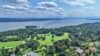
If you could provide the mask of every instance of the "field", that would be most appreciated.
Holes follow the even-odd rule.
[[[24,41],[14,41],[10,42],[0,42],[0,50],[2,47],[9,48],[13,48],[20,45],[21,43],[22,45]]]
[[[52,34],[48,34],[40,35],[38,36],[45,36],[45,40],[44,41],[42,40],[37,40],[39,41],[41,45],[45,45],[49,44],[52,45],[53,43],[53,42],[65,39],[68,39],[68,33],[64,33],[64,35],[62,36],[54,36],[54,41],[52,41],[53,37],[52,39]]]
[[[42,39],[38,40],[40,44],[40,45],[36,51],[42,50],[45,49],[45,47],[41,47],[42,45],[53,45],[53,44],[55,41],[63,40],[63,39],[69,39],[69,37],[68,37],[68,33],[64,33],[64,35],[63,36],[56,36],[56,35],[54,35],[54,38],[52,38],[52,34],[51,33],[48,33],[48,34],[38,34],[39,37],[43,36],[42,37],[45,37],[45,40],[42,40]],[[0,50],[2,47],[5,47],[5,48],[15,48],[15,47],[20,45],[24,43],[26,43],[24,41],[0,42]],[[16,36],[7,36],[7,38],[16,38]],[[27,53],[28,51],[31,51],[31,49],[28,49],[28,50],[24,51],[24,53]],[[38,55],[41,56],[41,54],[43,54],[43,52],[38,52]],[[33,40],[37,40],[36,37]],[[28,38],[29,41],[31,38]],[[53,41],[52,40],[53,39]],[[41,47],[41,48],[40,47]]]
[[[41,45],[45,45],[49,44],[47,45],[51,44],[52,46],[53,42],[60,40],[69,38],[68,37],[68,33],[64,33],[64,35],[62,36],[54,36],[54,41],[52,41],[52,34],[48,33],[49,34],[38,34],[38,36],[45,36],[45,40],[44,41],[42,40],[38,40],[40,44],[41,47]],[[20,45],[21,43],[22,45],[24,41],[14,41],[10,42],[0,42],[0,48],[4,47],[7,48],[13,48]],[[15,36],[10,37],[12,36],[8,36],[8,38],[14,38]],[[36,40],[36,38],[33,39]]]
[[[38,40],[40,44],[40,46],[36,51],[42,50],[46,48],[45,47],[39,48],[43,45],[53,45],[54,42],[57,41],[65,39],[69,39],[68,34],[69,33],[64,33],[64,35],[62,36],[54,36],[54,38],[52,38],[52,34],[48,33],[50,34],[38,34],[38,36],[45,36],[45,40],[44,41],[42,40]],[[43,53],[44,52],[38,52],[38,55],[41,56]],[[54,41],[51,40],[54,39]]]

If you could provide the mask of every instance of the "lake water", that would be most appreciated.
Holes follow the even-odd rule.
[[[29,26],[34,25],[46,28],[50,28],[61,27],[65,26],[76,25],[84,23],[91,23],[96,22],[100,22],[100,20],[89,20],[81,19],[83,20],[76,19],[74,20],[71,19],[67,20],[52,20],[48,21],[50,20],[46,21],[37,21],[23,22],[0,22],[0,31],[14,30],[15,29],[24,28],[26,26],[31,25]]]

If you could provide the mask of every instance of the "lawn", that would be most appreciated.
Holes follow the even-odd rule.
[[[18,36],[5,36],[8,38],[16,38]]]
[[[44,41],[42,40],[38,40],[40,44],[40,46],[43,45],[53,45],[54,42],[57,41],[65,39],[69,39],[68,34],[69,33],[64,33],[64,35],[62,36],[54,36],[54,41],[52,41],[53,37],[52,39],[52,34],[48,33],[49,34],[38,34],[38,36],[45,36],[45,40]],[[39,47],[36,51],[42,50],[46,48],[44,47],[40,48]],[[39,56],[43,55],[43,52],[38,52],[38,54]]]
[[[64,35],[63,36],[56,36],[54,35],[54,38],[52,38],[52,34],[51,33],[48,33],[48,34],[38,34],[38,36],[40,36],[40,37],[42,36],[45,37],[45,40],[42,40],[42,39],[38,40],[40,44],[40,45],[36,51],[45,49],[45,47],[40,48],[42,45],[53,45],[53,44],[55,41],[63,40],[63,39],[69,39],[69,37],[68,37],[68,33],[64,33]],[[0,42],[0,48],[5,47],[5,48],[15,48],[16,46],[18,46],[24,43],[24,41]],[[12,37],[12,36],[7,36],[7,38],[15,38],[16,36],[14,36]],[[38,55],[40,55],[41,56],[42,55],[42,52],[39,52]],[[33,39],[36,40],[36,37]],[[28,50],[24,52],[28,52]],[[54,39],[54,41],[51,40]],[[29,38],[30,39],[30,38]],[[30,49],[29,49],[30,50]]]
[[[0,42],[0,50],[2,47],[9,48],[13,48],[17,46],[19,46],[19,45],[24,43],[24,41],[13,41],[11,42]]]
[[[64,35],[62,36],[54,36],[54,41],[52,41],[53,37],[52,39],[52,34],[48,33],[49,34],[39,34],[39,36],[45,36],[45,40],[44,41],[42,40],[37,40],[39,41],[41,45],[45,45],[50,44],[52,45],[55,41],[63,40],[64,39],[68,39],[69,37],[68,38],[68,33],[64,33]]]

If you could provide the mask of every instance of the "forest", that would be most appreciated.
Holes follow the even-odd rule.
[[[12,30],[0,32],[0,56],[9,56],[13,55],[18,56],[25,56],[24,54],[28,53],[29,52],[33,52],[37,54],[37,56],[100,56],[100,23],[98,22],[94,23],[86,23],[78,25],[67,26],[56,28],[41,28],[37,26],[26,26],[25,28],[21,29]]]

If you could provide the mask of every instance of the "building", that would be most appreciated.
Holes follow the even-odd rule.
[[[30,52],[23,55],[24,56],[39,56],[37,54],[33,52]]]
[[[84,56],[84,51],[78,47],[76,48],[76,52],[77,52],[79,56]]]

